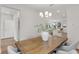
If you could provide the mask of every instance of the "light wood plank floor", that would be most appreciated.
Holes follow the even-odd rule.
[[[1,53],[3,54],[7,54],[7,47],[10,46],[14,46],[15,48],[15,42],[14,38],[4,38],[6,39],[1,39]]]

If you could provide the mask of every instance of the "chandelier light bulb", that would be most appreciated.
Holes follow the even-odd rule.
[[[45,11],[45,17],[48,17],[48,11]]]
[[[43,12],[45,13],[41,12],[39,14],[41,18],[46,17],[47,18],[53,15],[52,14],[52,13],[47,11]]]
[[[49,16],[52,16],[52,13],[49,13]]]
[[[40,12],[40,15],[43,19],[43,15],[44,16],[42,12]]]

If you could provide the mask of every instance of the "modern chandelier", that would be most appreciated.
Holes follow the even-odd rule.
[[[40,12],[40,17],[43,18],[47,18],[52,16],[52,13],[47,11],[43,12]]]

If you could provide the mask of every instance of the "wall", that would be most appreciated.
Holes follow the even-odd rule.
[[[0,38],[1,36],[1,18],[2,17],[0,16]],[[1,11],[1,9],[0,7],[0,11]],[[1,12],[0,13],[0,14],[1,15]]]
[[[67,7],[67,15],[68,27],[68,38],[72,41],[79,41],[79,5],[69,5],[69,7]],[[79,46],[78,47],[79,49]]]
[[[28,8],[24,8],[22,9],[21,10],[21,30],[20,34],[21,32],[20,38],[22,39],[26,39],[34,37],[38,35],[38,33],[36,33],[34,26],[36,24],[41,23],[42,20],[40,19],[39,14],[39,13],[34,10]]]

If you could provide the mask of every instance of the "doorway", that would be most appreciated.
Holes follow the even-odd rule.
[[[0,13],[1,19],[0,29],[1,27],[0,32],[1,33],[0,36],[1,39],[6,38],[15,38],[16,39],[18,35],[18,21],[19,17],[18,13],[19,15],[19,10],[13,8],[5,7],[1,7],[1,13],[0,11],[1,15]]]

